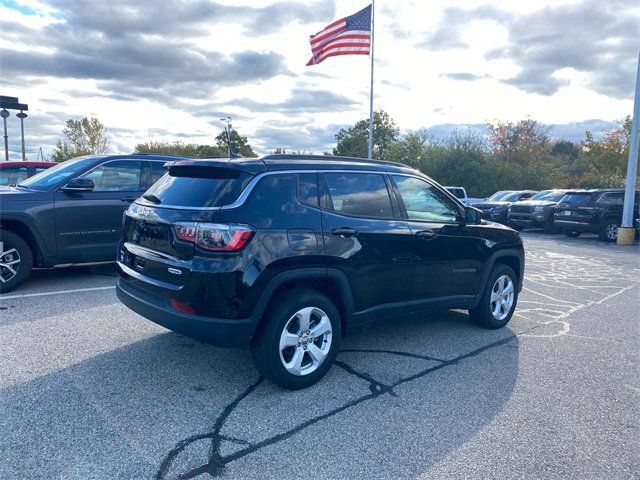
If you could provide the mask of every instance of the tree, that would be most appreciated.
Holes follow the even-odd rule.
[[[545,152],[549,144],[548,129],[536,121],[531,119],[524,119],[515,123],[500,121],[493,123],[487,123],[486,126],[489,130],[488,139],[493,155],[497,158],[502,158],[507,160],[529,162],[538,160]]]
[[[230,136],[231,139],[232,153],[239,154],[245,157],[256,157],[258,156],[252,149],[248,141],[246,136],[240,136],[236,130],[232,128]],[[226,131],[224,129],[215,139],[217,148],[224,149],[226,155],[228,155],[228,140]]]
[[[216,146],[208,145],[188,144],[178,141],[170,143],[166,142],[151,141],[136,145],[135,151],[143,153],[158,153],[172,155],[192,157],[200,158],[205,157],[227,157],[227,150]]]
[[[334,155],[350,156],[363,158],[367,158],[368,154],[368,142],[369,120],[365,119],[359,121],[352,127],[345,129],[341,129],[335,136],[337,144],[333,151]],[[397,141],[400,131],[395,122],[387,112],[382,110],[374,112],[373,127],[373,158],[378,159],[385,159],[388,148]]]
[[[428,132],[424,129],[413,131],[409,131],[398,140],[390,145],[387,150],[386,156],[386,160],[402,163],[410,166],[414,168],[421,169],[427,161],[431,150],[437,144],[433,140]]]
[[[51,159],[57,162],[61,162],[77,156],[102,154],[107,153],[110,141],[107,136],[107,132],[103,124],[96,118],[89,118],[85,117],[80,120],[69,119],[66,123],[66,127],[62,132],[65,138],[64,140],[59,140],[51,155]]]

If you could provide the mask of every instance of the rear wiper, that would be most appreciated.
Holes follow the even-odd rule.
[[[151,202],[156,204],[160,204],[162,203],[160,199],[156,196],[152,194],[145,194],[144,193],[143,198]]]

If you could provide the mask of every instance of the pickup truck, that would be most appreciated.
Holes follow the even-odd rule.
[[[450,186],[446,186],[445,188],[465,205],[468,206],[474,205],[485,200],[481,198],[471,198],[467,196],[466,188],[462,187]]]

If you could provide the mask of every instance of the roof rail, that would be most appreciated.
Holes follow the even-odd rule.
[[[158,156],[174,158],[194,158],[187,155],[178,155],[162,153],[148,152],[133,152],[132,155],[145,156]]]
[[[375,163],[402,166],[408,168],[412,168],[407,165],[402,163],[384,160],[362,158],[360,157],[336,156],[331,155],[297,154],[271,154],[261,157],[263,160],[303,160],[316,161],[320,160],[335,161],[360,162],[365,163]]]

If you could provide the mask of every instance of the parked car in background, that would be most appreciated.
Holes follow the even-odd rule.
[[[569,237],[576,237],[583,233],[596,233],[602,241],[615,242],[617,238],[617,231],[622,222],[624,195],[624,189],[593,189],[591,190],[577,190],[569,191],[558,203],[554,217],[554,225],[558,227]],[[639,212],[640,192],[636,191],[635,197],[633,218],[638,218]]]
[[[500,199],[510,193],[511,193],[515,192],[512,190],[502,190],[504,191],[500,191],[496,192],[489,197],[484,199],[485,202],[489,202],[496,201]],[[478,202],[481,203],[483,202]]]
[[[11,161],[9,162],[0,162],[0,186],[14,185],[44,170],[57,165],[55,162],[43,162],[21,161]]]
[[[524,254],[521,238],[514,230],[481,220],[478,210],[463,205],[426,175],[404,165],[352,158],[293,155],[271,155],[260,159],[190,162],[177,161],[168,165],[168,174],[127,209],[118,256],[120,275],[116,291],[120,300],[135,312],[169,329],[224,347],[250,345],[255,365],[264,377],[288,389],[299,389],[316,383],[331,367],[343,335],[360,331],[373,322],[395,316],[419,315],[427,311],[454,308],[468,309],[472,318],[484,328],[501,328],[511,319],[522,286]]]
[[[472,198],[467,196],[466,190],[464,187],[446,186],[445,189],[447,190],[465,205],[469,206],[474,205],[483,201],[483,198]]]
[[[544,190],[536,194],[529,200],[518,202],[511,205],[508,210],[508,225],[518,230],[528,228],[543,228],[545,233],[556,233],[558,228],[554,226],[554,211],[556,204],[566,195],[566,190]]]
[[[166,161],[181,158],[150,154],[78,157],[59,164],[23,181],[12,187],[0,187],[0,292],[7,292],[18,286],[28,278],[33,266],[46,267],[62,264],[72,264],[115,260],[117,244],[121,234],[122,216],[127,207],[165,173],[163,166]]]
[[[522,191],[513,191],[497,197],[498,192],[484,202],[476,204],[474,207],[482,211],[482,217],[485,219],[501,223],[506,224],[508,220],[508,210],[510,206],[516,202],[530,199],[538,192],[530,190],[526,190]]]

